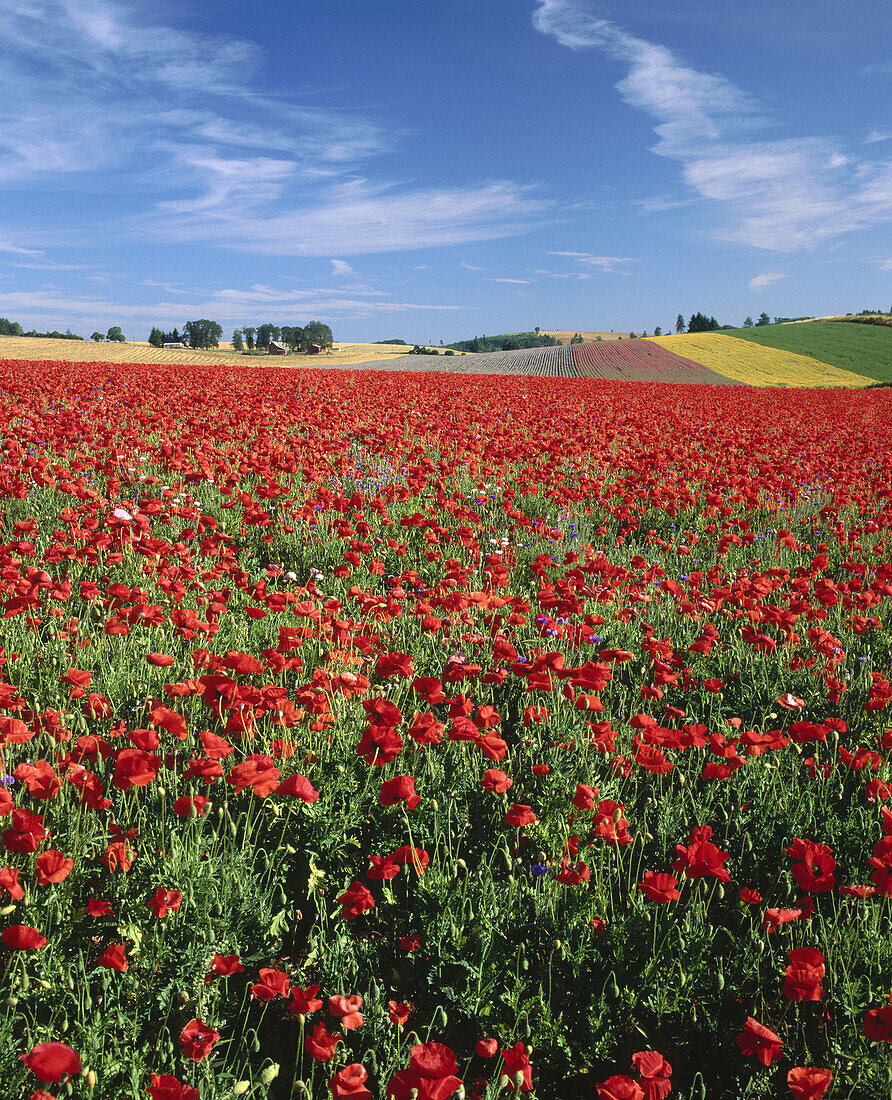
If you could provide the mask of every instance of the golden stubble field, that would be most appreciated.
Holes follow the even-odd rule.
[[[572,338],[578,332],[584,342],[594,342],[599,339],[603,341],[610,341],[629,338],[629,332],[603,332],[576,330],[547,330],[541,329],[540,333],[556,338],[565,346],[569,346]]]
[[[221,343],[220,348],[206,351],[193,349],[157,349],[144,342],[115,343],[2,336],[0,340],[0,360],[34,360],[43,361],[171,364],[192,365],[232,364],[285,367],[321,366],[344,366],[405,355],[411,349],[405,345],[354,343],[336,343],[331,351],[316,356],[292,355],[282,357],[241,354],[232,350],[231,344]]]

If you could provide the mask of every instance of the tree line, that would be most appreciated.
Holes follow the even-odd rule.
[[[313,343],[325,347],[332,347],[333,337],[330,327],[322,322],[311,321],[305,326],[278,325],[271,323],[265,323],[258,326],[245,326],[234,331],[232,337],[233,348],[237,351],[267,351],[271,342],[281,343],[291,351],[306,351]],[[221,324],[207,319],[186,322],[181,333],[176,327],[168,333],[154,326],[149,334],[148,343],[157,348],[170,343],[182,343],[191,348],[206,349],[217,348],[223,332]]]
[[[531,348],[556,346],[561,342],[557,339],[543,333],[537,328],[533,331],[499,335],[488,337],[484,335],[467,340],[457,341],[446,346],[456,351],[471,352],[484,352],[516,350]]]

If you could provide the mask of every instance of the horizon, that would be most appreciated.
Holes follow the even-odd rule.
[[[738,327],[747,316],[822,316],[889,308],[892,265],[892,134],[886,110],[892,65],[884,3],[864,0],[853,10],[788,0],[780,24],[769,0],[749,0],[721,12],[704,0],[597,4],[578,0],[492,0],[487,5],[393,2],[373,14],[355,0],[309,12],[275,2],[256,12],[235,1],[181,8],[137,0],[0,0],[2,120],[0,131],[0,315],[39,331],[68,328],[83,337],[119,324],[131,342],[202,317],[221,323],[225,343],[243,325],[327,323],[339,343],[401,339],[431,347],[481,335],[535,330],[674,332],[676,316],[701,312]]]

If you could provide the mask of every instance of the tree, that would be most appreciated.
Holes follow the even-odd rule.
[[[218,347],[220,338],[222,334],[222,327],[219,323],[205,319],[190,321],[184,326],[183,339],[192,348],[208,349]]]
[[[662,330],[660,326],[657,326],[654,331],[654,335],[658,337],[662,335]]]
[[[304,329],[300,326],[282,326],[281,331],[281,337],[291,353],[297,351],[302,342]]]
[[[91,336],[91,340],[97,342],[101,342],[105,340],[105,336],[101,333],[97,331],[94,331]]]
[[[754,326],[753,320],[751,316],[747,316],[742,326],[748,328]]]
[[[255,343],[258,349],[267,349],[272,337],[273,326],[269,323],[264,323],[258,327]]]
[[[719,326],[714,317],[709,317],[699,312],[691,316],[687,329],[688,333],[706,332],[718,330]]]
[[[322,346],[324,348],[331,348],[333,341],[333,336],[330,327],[326,324],[316,321],[311,321],[304,327],[301,345],[304,350],[308,349],[310,345],[315,344]]]
[[[679,314],[676,321],[676,333],[679,334],[685,332],[685,324],[684,320],[683,315]]]
[[[111,342],[125,342],[125,338],[120,326],[111,326],[106,335],[106,339]]]
[[[17,322],[12,322],[5,318],[0,316],[0,336],[22,336],[24,333],[21,325]]]
[[[161,330],[154,326],[153,327],[149,335],[148,340],[149,345],[156,348],[161,348],[166,341],[165,335]],[[94,340],[96,334],[94,334]]]
[[[244,351],[244,344],[243,335],[240,329],[236,329],[233,333],[232,338],[232,344],[235,351],[240,352]]]
[[[577,332],[571,337],[570,344],[574,345],[583,344],[583,339],[580,333]]]
[[[763,311],[756,322],[756,326],[763,326],[771,324],[770,317]]]

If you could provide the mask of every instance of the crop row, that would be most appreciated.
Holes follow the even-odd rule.
[[[578,375],[582,377],[632,381],[665,382],[678,382],[700,384],[735,385],[734,381],[706,368],[700,363],[673,353],[651,341],[641,340],[628,340],[574,345],[571,349]]]

